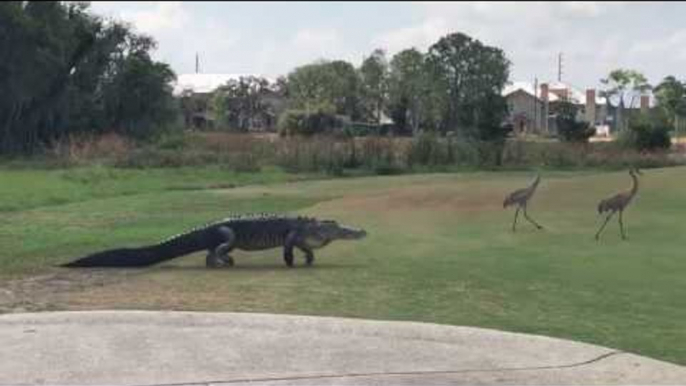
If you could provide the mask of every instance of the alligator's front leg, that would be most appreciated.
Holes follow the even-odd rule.
[[[297,243],[298,236],[296,232],[290,232],[287,236],[285,240],[284,247],[284,261],[288,267],[293,267],[294,257],[293,250]]]
[[[234,259],[228,254],[234,247],[236,238],[234,232],[228,227],[221,227],[216,230],[221,236],[224,241],[213,250],[209,251],[206,257],[206,266],[212,268],[216,268],[224,266],[234,266]]]
[[[312,250],[306,246],[298,245],[298,249],[302,251],[305,255],[306,263],[306,265],[310,266],[313,264],[314,260],[314,254]]]

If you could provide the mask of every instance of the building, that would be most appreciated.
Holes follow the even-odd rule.
[[[619,103],[619,97],[609,99],[599,95],[597,90],[590,88],[583,91],[569,84],[561,82],[542,83],[535,88],[531,82],[513,82],[503,89],[502,95],[506,97],[509,109],[509,121],[513,124],[516,134],[556,135],[555,112],[561,102],[570,102],[578,106],[578,114],[577,119],[585,121],[595,126],[598,132],[617,131],[617,124],[620,120],[621,109],[617,107]],[[654,106],[655,101],[652,95],[648,94],[640,95],[624,95],[624,110],[646,110]]]
[[[555,112],[560,103],[571,102],[578,107],[578,119],[583,120],[596,126],[607,125],[609,108],[606,98],[599,96],[595,89],[588,89],[584,92],[568,84],[560,82],[542,83],[534,89],[534,85],[528,82],[515,82],[504,87],[503,94],[506,98],[509,109],[509,120],[513,125],[517,134],[555,135],[557,132],[555,122]]]
[[[248,127],[255,127],[255,131],[275,129],[278,116],[286,107],[286,101],[277,91],[275,87],[276,83],[275,79],[253,74],[207,74],[193,73],[193,74],[180,74],[173,85],[173,94],[181,100],[186,128],[194,129],[217,128],[216,120],[211,110],[212,97],[216,90],[230,81],[237,81],[243,77],[256,77],[265,79],[270,83],[267,91],[261,96],[262,102],[269,107],[264,114],[257,117],[251,117],[251,123]]]
[[[509,120],[513,125],[516,134],[545,134],[545,120],[546,114],[545,109],[545,105],[541,97],[541,86],[534,90],[534,85],[527,82],[514,82],[504,88],[502,95],[506,97],[509,111]]]

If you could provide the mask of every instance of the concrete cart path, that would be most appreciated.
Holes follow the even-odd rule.
[[[0,384],[119,385],[217,384],[236,385],[285,385],[358,384],[391,385],[478,384],[686,384],[686,367],[680,366],[597,346],[551,338],[476,328],[417,323],[260,314],[124,311],[96,311],[0,315]]]

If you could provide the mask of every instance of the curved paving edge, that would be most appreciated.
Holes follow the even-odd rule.
[[[392,322],[337,318],[263,314],[130,311],[95,311],[0,315],[0,384],[121,385],[216,384],[286,385],[343,384],[409,385],[422,384],[682,384],[686,381],[686,368],[676,365],[593,345],[546,337],[485,329],[409,322]]]

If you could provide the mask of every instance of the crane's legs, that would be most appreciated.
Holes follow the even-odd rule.
[[[623,216],[622,218],[623,211],[620,211],[619,214],[618,220],[619,222],[622,239],[626,239],[623,223]]]
[[[606,218],[603,224],[598,231],[595,236],[595,239],[598,240],[601,233],[607,224],[608,222],[614,214],[614,212],[611,212]]]
[[[527,209],[525,205],[524,207],[524,215],[527,220],[533,224],[539,229],[542,229],[543,227],[528,216]]]
[[[516,210],[514,219],[512,227],[512,231],[515,232],[516,230],[516,224],[520,209],[519,205]]]

